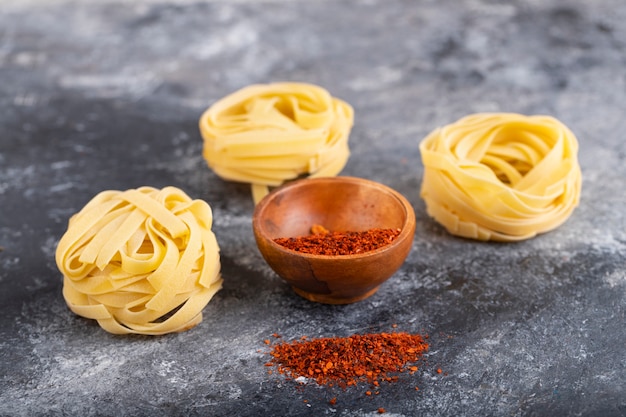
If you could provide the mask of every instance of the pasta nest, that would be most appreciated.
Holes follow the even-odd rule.
[[[123,191],[105,191],[98,194],[70,219],[67,231],[60,240],[56,252],[56,263],[64,277],[63,294],[70,309],[78,315],[96,320],[103,329],[111,333],[124,334],[130,333],[156,335],[187,330],[202,321],[202,310],[221,287],[219,247],[212,231],[212,213],[209,205],[201,200],[192,200],[182,191],[174,187],[167,187],[161,190],[149,187]]]
[[[317,177],[337,175],[344,168],[349,156],[348,138],[353,124],[353,109],[349,104],[330,95],[328,91],[318,86],[304,83],[284,83],[251,85],[224,97],[206,110],[200,118],[199,125],[204,141],[203,155],[209,167],[219,176],[228,180],[251,183],[253,196],[256,203],[269,192],[269,187],[278,186],[289,180],[304,176]]]
[[[553,229],[565,222],[579,202],[582,178],[577,158],[578,145],[576,137],[567,127],[555,118],[547,116],[527,116],[510,113],[481,113],[467,116],[449,125],[434,130],[419,144],[424,168],[421,196],[426,203],[428,213],[454,235],[481,240],[508,241],[519,241]]]

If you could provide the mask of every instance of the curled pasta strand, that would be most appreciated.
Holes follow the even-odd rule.
[[[480,240],[519,241],[552,230],[565,222],[579,202],[582,177],[577,158],[578,142],[573,133],[557,119],[549,116],[527,116],[511,113],[481,113],[467,116],[449,125],[434,130],[419,144],[424,168],[421,195],[426,203],[428,213],[454,235]]]
[[[311,84],[283,82],[285,83],[257,84],[246,87],[223,98],[208,108],[200,118],[199,127],[204,140],[203,155],[209,167],[219,176],[228,180],[251,183],[254,201],[258,202],[273,187],[301,176],[335,176],[342,170],[349,157],[348,139],[353,122],[353,109],[349,104],[330,95],[325,89]]]
[[[200,200],[192,200],[182,191],[174,187],[167,187],[161,190],[149,187],[142,187],[125,191],[105,191],[97,195],[69,220],[68,229],[59,242],[56,253],[57,266],[64,276],[63,295],[70,309],[75,313],[86,318],[97,320],[101,327],[110,333],[121,334],[130,333],[156,335],[187,330],[202,321],[202,310],[221,286],[219,247],[212,231],[212,214],[209,204]]]

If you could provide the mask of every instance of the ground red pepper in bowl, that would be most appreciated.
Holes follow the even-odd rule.
[[[314,225],[311,229],[314,234],[296,237],[278,238],[274,239],[275,242],[284,247],[299,252],[317,255],[350,255],[372,251],[389,244],[400,234],[401,229],[381,228],[374,228],[363,231],[351,231],[341,232],[335,231],[331,232],[319,225]]]
[[[289,183],[274,190],[257,204],[253,217],[253,229],[258,248],[268,265],[282,278],[290,284],[296,293],[311,301],[334,304],[346,304],[366,299],[375,293],[381,284],[391,277],[403,264],[411,249],[415,231],[415,216],[413,208],[406,198],[396,191],[380,183],[356,177],[328,177],[299,180]],[[334,253],[327,253],[318,247],[312,252],[299,251],[286,248],[275,241],[279,238],[305,236],[316,223],[334,231],[351,231],[357,234],[336,239],[345,249]],[[381,238],[375,247],[348,247],[347,242],[351,239],[364,242]],[[302,239],[296,242],[300,249],[309,244]],[[381,230],[392,230],[393,238],[384,234]],[[383,237],[376,235],[381,232]]]

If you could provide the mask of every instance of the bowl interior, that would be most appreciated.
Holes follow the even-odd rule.
[[[360,178],[346,177],[332,177],[328,178],[305,179],[293,182],[276,190],[259,203],[255,215],[255,225],[264,236],[270,239],[310,235],[312,225],[319,224],[331,231],[362,231],[374,228],[403,228],[408,216],[406,202],[398,193],[381,184]]]

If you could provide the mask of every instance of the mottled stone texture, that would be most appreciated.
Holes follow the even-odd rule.
[[[4,0],[0,6],[0,370],[0,416],[66,415],[211,416],[305,415],[373,416],[381,406],[392,416],[504,415],[509,416],[626,416],[625,306],[626,294],[626,116],[626,4],[621,0],[533,0],[523,1],[465,0],[225,1]],[[296,296],[267,266],[256,249],[251,229],[252,203],[248,186],[221,181],[205,166],[197,121],[202,111],[215,100],[247,84],[283,80],[305,81],[320,85],[354,105],[356,118],[350,141],[352,154],[343,174],[378,180],[406,195],[417,212],[417,231],[413,249],[404,266],[369,300],[346,306],[316,305]],[[154,338],[113,336],[67,310],[61,294],[62,282],[54,263],[54,250],[70,216],[101,190],[134,188],[143,185],[177,187],[212,204],[223,263],[224,288],[206,308],[204,322],[189,332]],[[519,244],[480,243],[452,237],[428,217],[418,192],[423,170],[417,144],[430,130],[472,112],[501,111],[554,115],[570,127],[579,138],[584,183],[581,204],[562,228]],[[365,396],[366,386],[342,390],[297,383],[268,373],[265,340],[275,331],[288,340],[303,336],[343,336],[359,332],[390,331],[395,323],[401,331],[430,333],[431,351],[418,372],[381,387],[379,395]]]

